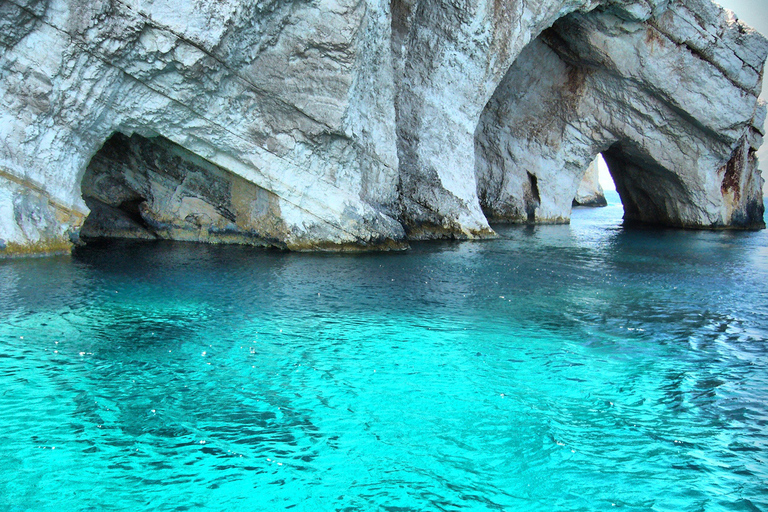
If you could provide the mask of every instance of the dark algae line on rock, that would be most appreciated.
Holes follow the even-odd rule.
[[[568,223],[573,204],[599,204],[578,191],[595,156],[604,154],[624,202],[626,221],[704,229],[763,228],[760,172],[755,154],[762,142],[766,107],[758,101],[768,41],[711,1],[613,0],[474,0],[452,5],[425,0],[244,3],[238,0],[178,2],[173,10],[160,1],[96,3],[76,0],[8,0],[0,11],[3,102],[0,110],[0,238],[16,252],[42,252],[101,237],[160,238],[264,246],[298,250],[382,250],[406,248],[410,240],[487,238],[495,235],[487,222]]]

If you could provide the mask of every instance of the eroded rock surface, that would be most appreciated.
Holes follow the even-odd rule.
[[[0,246],[32,250],[67,247],[93,211],[83,230],[93,236],[151,236],[278,246],[302,251],[405,248],[409,239],[493,237],[487,218],[564,223],[587,164],[601,151],[610,165],[629,220],[698,227],[756,227],[762,222],[761,179],[754,154],[762,139],[765,110],[757,101],[768,42],[708,0],[466,0],[450,3],[421,0],[270,0],[254,4],[237,0],[3,0],[0,7]],[[159,163],[168,153],[198,167],[184,176]],[[94,188],[95,176],[124,186],[112,196]],[[260,215],[245,213],[245,204],[257,204]],[[98,166],[112,153],[112,171]],[[112,151],[121,140],[130,151]],[[142,144],[150,154],[135,158]],[[216,194],[220,185],[230,196]]]

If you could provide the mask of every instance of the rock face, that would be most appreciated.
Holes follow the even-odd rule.
[[[257,244],[299,250],[397,249],[414,239],[493,237],[488,221],[565,222],[585,170],[599,152],[608,162],[629,220],[690,227],[762,227],[761,179],[755,154],[762,141],[765,107],[757,102],[768,41],[708,0],[465,0],[449,3],[420,0],[325,0],[244,2],[235,0],[3,0],[0,13],[0,254],[64,250],[81,237],[127,236]]]
[[[2,18],[11,35],[5,37],[0,65],[3,93],[0,108],[0,169],[19,180],[42,189],[56,201],[85,217],[89,211],[81,190],[82,179],[91,159],[115,133],[152,139],[161,136],[176,145],[274,195],[283,228],[279,244],[296,249],[404,246],[404,231],[396,216],[398,174],[394,124],[394,93],[389,46],[377,43],[389,40],[388,4],[379,2],[286,2],[194,1],[10,1],[2,2]],[[80,223],[73,222],[61,230],[76,232]],[[5,227],[0,238],[15,236]]]

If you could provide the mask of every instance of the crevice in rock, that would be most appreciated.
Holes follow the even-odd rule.
[[[125,213],[128,218],[148,231],[151,231],[151,227],[144,219],[141,214],[140,205],[147,201],[143,198],[138,198],[140,199],[128,200],[121,203],[118,207],[118,209]]]
[[[527,172],[529,186],[528,193],[525,198],[526,199],[525,204],[527,219],[529,223],[535,223],[535,216],[536,208],[540,205],[541,201],[538,186],[538,181],[537,177],[529,172]]]
[[[721,190],[724,194],[732,193],[736,202],[740,199],[740,187],[741,177],[745,167],[744,143],[742,142],[734,151],[730,159],[717,173],[723,175]]]

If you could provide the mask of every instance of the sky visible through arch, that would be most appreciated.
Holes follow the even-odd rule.
[[[739,19],[768,37],[768,0],[718,0],[715,2],[734,12]],[[601,186],[606,190],[616,190],[607,168],[601,158],[598,161],[599,173]],[[762,146],[758,152],[758,156],[764,179],[768,177],[768,142]],[[761,97],[764,101],[768,101],[768,81],[764,81],[762,93]],[[763,195],[768,198],[768,180],[763,189]]]

